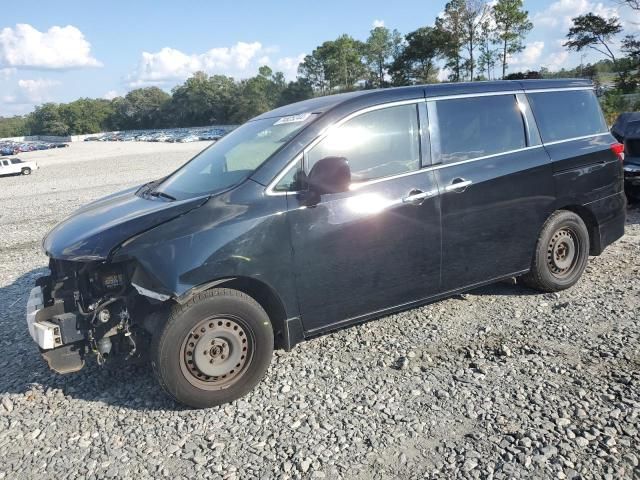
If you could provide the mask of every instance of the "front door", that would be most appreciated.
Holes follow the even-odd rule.
[[[304,194],[288,194],[288,216],[296,274],[296,281],[302,320],[306,331],[318,331],[330,325],[345,323],[366,315],[421,299],[438,292],[440,285],[440,218],[438,193],[433,171],[422,169],[418,103],[369,110],[343,122],[305,152],[305,168],[307,173],[320,158],[340,156],[348,159],[352,175],[352,189],[344,193],[323,195],[319,204],[308,208],[304,203]]]
[[[542,146],[525,97],[521,94],[499,94],[487,96],[434,100],[428,102],[429,117],[432,123],[432,136],[436,177],[441,190],[443,243],[443,290],[448,291],[470,286],[525,270],[529,268],[539,232],[553,209],[555,196],[550,159]]]

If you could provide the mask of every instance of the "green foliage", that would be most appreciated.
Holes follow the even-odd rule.
[[[132,90],[123,98],[114,99],[115,112],[113,122],[120,129],[134,129],[151,128],[163,126],[162,117],[161,113],[166,109],[171,98],[171,96],[161,89],[157,87],[149,87]]]
[[[572,19],[573,25],[570,29],[564,46],[568,48],[579,52],[586,48],[590,48],[606,56],[615,63],[616,59],[610,47],[613,37],[622,31],[622,27],[616,17],[606,19],[598,15],[591,13],[578,16]]]
[[[12,117],[0,117],[0,138],[22,136],[29,135],[30,132],[28,122],[28,117],[24,116],[14,116]]]
[[[502,77],[505,78],[509,56],[524,50],[523,40],[527,33],[533,28],[533,24],[529,20],[527,11],[523,9],[523,0],[498,0],[493,9],[493,16],[495,23],[495,40],[501,44],[502,50],[501,58],[502,68]]]
[[[310,83],[304,79],[298,79],[298,80],[289,82],[285,88],[281,92],[276,106],[281,106],[300,101],[308,99],[313,97],[313,89]]]
[[[164,106],[161,123],[166,126],[196,126],[228,123],[234,111],[234,104],[239,92],[239,86],[233,78],[220,75],[209,76],[203,72],[197,72],[182,84],[173,89],[170,102]]]
[[[82,98],[67,104],[47,103],[39,106],[29,115],[22,117],[0,118],[0,137],[21,136],[28,134],[62,136],[94,133],[103,131],[197,126],[241,123],[257,115],[281,105],[310,98],[314,95],[311,85],[303,79],[287,83],[282,72],[274,72],[268,67],[262,66],[257,76],[239,81],[220,75],[210,76],[203,72],[197,72],[169,94],[157,87],[133,89],[125,96],[111,100]]]
[[[432,83],[437,81],[438,68],[436,67],[435,60],[441,53],[441,48],[438,33],[433,27],[422,27],[406,35],[404,45],[397,55],[389,70],[394,85],[404,85],[426,83]]]
[[[366,47],[364,43],[345,34],[332,41],[327,41],[315,49],[311,55],[307,55],[299,67],[298,72],[299,76],[311,84],[315,90],[322,94],[332,93],[340,91],[349,91],[355,89],[357,83],[367,78],[368,70],[364,63],[364,56],[366,52]]]
[[[392,61],[402,43],[402,35],[395,29],[392,33],[387,27],[377,27],[371,30],[369,38],[365,41],[364,57],[370,73],[370,82],[373,87],[381,88],[387,85],[386,75]]]
[[[619,114],[625,111],[628,111],[630,106],[628,102],[624,98],[620,92],[616,91],[611,91],[600,97],[600,102],[607,124],[612,125]]]
[[[31,133],[37,135],[44,134],[64,136],[71,133],[70,127],[64,120],[63,113],[64,105],[53,103],[46,103],[37,107],[33,113],[29,115],[29,122]]]
[[[464,43],[464,30],[463,19],[466,6],[465,0],[452,0],[445,5],[444,14],[436,19],[435,28],[437,33],[438,45],[443,57],[446,61],[445,66],[452,71],[448,79],[455,82],[461,81],[463,77],[462,72],[464,61],[461,51]]]
[[[589,13],[574,18],[564,46],[575,51],[593,49],[603,54],[605,59],[595,63],[553,72],[543,67],[538,71],[507,73],[509,58],[524,49],[524,38],[533,27],[522,0],[450,0],[432,26],[421,27],[403,36],[397,31],[382,26],[373,28],[364,42],[345,34],[318,46],[298,65],[298,79],[287,82],[281,72],[274,72],[267,66],[262,66],[254,77],[240,80],[225,76],[197,72],[169,93],[156,87],[140,88],[112,100],[82,98],[67,104],[47,103],[39,106],[29,115],[22,117],[0,118],[0,137],[30,134],[48,134],[63,135],[93,133],[100,131],[240,123],[273,108],[313,97],[364,88],[377,88],[437,82],[441,62],[449,72],[449,81],[496,79],[495,66],[501,67],[502,78],[510,79],[583,77],[608,87],[615,83],[616,90],[601,101],[611,115],[623,108],[634,108],[623,95],[636,91],[640,85],[640,40],[630,34],[623,38],[620,50],[625,57],[616,59],[610,46],[622,29],[617,17],[608,19]],[[631,4],[640,0],[619,0]]]

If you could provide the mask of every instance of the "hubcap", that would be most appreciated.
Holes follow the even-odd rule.
[[[182,345],[180,362],[182,371],[188,381],[199,388],[213,390],[226,388],[237,381],[249,363],[252,353],[253,340],[247,333],[240,320],[226,318],[213,318],[202,321],[188,334]]]
[[[562,228],[555,233],[549,243],[547,251],[547,262],[552,274],[557,277],[565,277],[571,274],[575,267],[578,257],[577,253],[579,244],[578,238],[572,230],[568,228]]]

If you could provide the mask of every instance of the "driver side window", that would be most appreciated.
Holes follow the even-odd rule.
[[[414,171],[420,169],[420,146],[418,116],[416,103],[379,109],[356,116],[334,129],[323,139],[308,151],[307,173],[311,171],[316,162],[325,157],[343,157],[347,159],[351,170],[352,182],[356,183]]]

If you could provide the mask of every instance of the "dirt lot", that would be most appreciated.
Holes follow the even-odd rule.
[[[98,367],[92,363],[76,374],[61,377],[49,371],[27,333],[24,315],[26,298],[35,278],[45,271],[47,260],[40,249],[41,239],[51,227],[82,204],[109,193],[164,175],[202,148],[206,144],[82,143],[63,149],[29,153],[22,157],[37,160],[42,168],[29,177],[0,177],[0,334],[0,478],[340,478],[639,478],[640,434],[640,209],[630,209],[626,236],[598,258],[592,258],[584,278],[573,290],[544,296],[519,286],[499,284],[307,342],[290,353],[277,352],[265,381],[252,394],[228,406],[202,411],[184,410],[166,398],[145,366]]]

